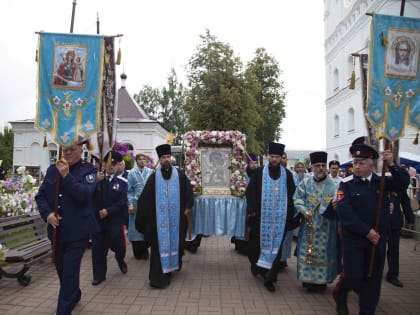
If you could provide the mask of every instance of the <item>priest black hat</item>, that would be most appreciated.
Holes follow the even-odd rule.
[[[310,160],[311,164],[322,163],[327,163],[327,152],[321,151],[318,151],[310,153]]]
[[[368,138],[367,136],[363,136],[356,138],[352,143],[352,145],[360,144],[364,144],[367,145],[369,143]]]
[[[122,155],[118,152],[114,151],[110,151],[105,155],[104,160],[106,162],[108,162],[110,157],[111,157],[111,163],[115,165],[117,163],[121,162],[123,160]]]
[[[171,155],[171,146],[168,144],[163,144],[156,147],[156,151],[158,155],[159,158],[164,155]]]
[[[268,154],[279,155],[283,155],[285,147],[285,145],[280,143],[272,142],[269,143]]]
[[[365,144],[355,144],[350,147],[350,152],[353,158],[358,159],[366,159],[368,158],[373,159],[377,159],[379,156],[376,150],[370,146]]]

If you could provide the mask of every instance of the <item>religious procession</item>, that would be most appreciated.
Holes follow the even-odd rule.
[[[127,88],[127,74],[119,67],[124,60],[121,50],[123,34],[101,35],[98,15],[95,35],[73,33],[77,0],[73,0],[70,33],[37,32],[36,62],[37,74],[36,119],[11,122],[14,139],[11,158],[0,160],[0,314],[250,314],[420,314],[419,290],[420,258],[417,246],[420,241],[420,157],[418,153],[420,102],[418,97],[420,42],[420,9],[402,1],[392,8],[401,10],[399,15],[392,15],[384,4],[377,0],[365,7],[358,1],[344,1],[345,10],[362,11],[369,37],[368,46],[349,55],[351,78],[340,89],[337,68],[333,72],[334,87],[326,102],[327,145],[316,149],[296,149],[295,143],[284,141],[282,123],[286,115],[285,102],[286,96],[277,61],[262,47],[239,79],[226,78],[229,66],[218,72],[212,53],[229,65],[229,49],[207,31],[189,65],[189,90],[184,93],[173,72],[168,87],[161,90],[145,86],[138,94],[130,95]],[[346,93],[359,106],[337,107]],[[268,66],[276,75],[269,80],[260,75]],[[323,10],[335,12],[335,4],[326,2]]]

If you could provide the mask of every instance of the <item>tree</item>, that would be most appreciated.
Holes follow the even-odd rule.
[[[161,111],[160,105],[161,95],[159,89],[152,87],[148,85],[144,85],[142,89],[140,90],[138,94],[134,94],[134,98],[137,103],[142,106],[145,111],[150,118],[158,121],[160,114],[160,109]]]
[[[7,171],[12,169],[13,163],[13,141],[14,137],[13,130],[11,129],[6,126],[3,128],[3,132],[0,132],[0,160],[2,160],[3,161],[1,167],[5,170]]]
[[[203,130],[239,130],[247,135],[247,145],[249,150],[254,152],[258,147],[255,141],[255,131],[259,121],[254,95],[250,81],[245,79],[241,60],[234,56],[234,52],[229,45],[219,41],[207,30],[205,35],[200,35],[201,41],[196,52],[191,58],[188,65],[187,74],[190,90],[187,100],[186,109],[192,129]]]
[[[168,126],[167,129],[171,131],[174,135],[174,144],[181,144],[183,136],[188,129],[188,121],[187,116],[185,110],[186,96],[186,92],[182,84],[178,82],[177,76],[175,71],[172,67],[170,76],[168,78],[168,88],[164,87],[162,90],[162,101],[163,107],[167,110],[164,112],[162,112],[162,118],[164,126]]]
[[[142,106],[150,118],[155,120],[162,124],[163,127],[174,134],[174,145],[181,144],[182,136],[188,129],[188,122],[184,106],[185,108],[186,92],[181,82],[179,84],[175,70],[172,68],[167,81],[168,86],[164,87],[160,90],[147,85],[143,87],[138,94],[134,94],[134,99]]]
[[[286,94],[284,90],[283,81],[280,80],[281,71],[278,63],[275,58],[269,55],[264,48],[258,48],[255,53],[255,57],[248,63],[246,72],[249,73],[247,77],[257,81],[258,87],[257,91],[255,95],[257,106],[257,111],[262,121],[257,128],[256,133],[256,138],[262,153],[267,152],[267,146],[269,142],[274,141],[280,137],[281,133],[280,125],[286,115],[284,102]]]

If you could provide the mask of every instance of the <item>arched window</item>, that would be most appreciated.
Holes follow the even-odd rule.
[[[334,92],[337,92],[339,89],[339,70],[336,68],[335,67],[333,74],[333,82]]]
[[[132,152],[134,149],[133,145],[129,143],[124,143],[127,147],[129,152],[130,150]]]
[[[48,155],[49,163],[52,164],[56,162],[57,160],[58,153],[58,149],[56,145],[52,143],[51,143],[49,144],[48,145]]]
[[[338,137],[339,135],[339,116],[336,114],[335,113],[334,120],[334,137]]]
[[[355,125],[354,110],[355,109],[351,108],[348,111],[348,132],[353,132],[355,129]]]

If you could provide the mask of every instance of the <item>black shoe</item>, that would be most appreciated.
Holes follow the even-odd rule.
[[[349,312],[348,307],[346,303],[339,303],[341,304],[337,304],[336,307],[337,315],[349,315]]]
[[[76,297],[76,298],[72,304],[72,311],[74,308],[78,303],[81,299],[81,291],[82,290],[78,289],[78,293]]]
[[[93,287],[94,286],[97,286],[98,285],[104,281],[105,281],[105,279],[101,279],[101,280],[94,279],[92,282]]]
[[[269,292],[275,292],[275,287],[272,281],[264,281],[264,285]]]
[[[125,261],[123,261],[123,262],[119,264],[119,267],[122,273],[125,274],[127,273],[128,269],[127,265]]]
[[[388,282],[395,286],[399,287],[403,287],[403,283],[398,280],[398,278],[390,278],[386,280],[388,281]]]
[[[196,246],[192,246],[188,248],[185,249],[191,253],[195,254],[197,251],[197,247]]]
[[[253,276],[257,276],[258,274],[259,273],[256,265],[251,265],[251,272]]]

